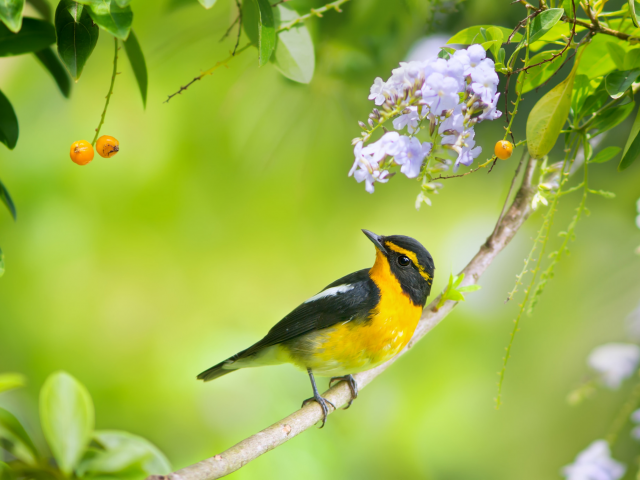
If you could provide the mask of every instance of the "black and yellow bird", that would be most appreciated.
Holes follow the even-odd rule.
[[[374,368],[398,354],[411,339],[431,289],[435,266],[430,254],[418,241],[402,235],[382,236],[363,230],[376,247],[376,259],[373,267],[352,273],[332,283],[300,305],[274,326],[262,340],[198,375],[198,379],[209,381],[241,368],[290,363],[308,372],[313,387],[313,397],[302,403],[316,400],[323,409],[323,426],[329,412],[327,404],[334,405],[319,394],[313,374],[333,377],[329,383],[345,380],[351,389],[352,401],[357,397],[357,385],[352,374]]]

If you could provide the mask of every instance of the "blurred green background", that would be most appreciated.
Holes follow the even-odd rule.
[[[270,64],[259,69],[253,48],[165,105],[163,100],[191,78],[227,55],[234,39],[218,40],[235,15],[232,2],[223,0],[207,12],[195,2],[172,10],[170,3],[136,0],[134,27],[147,58],[151,84],[147,109],[143,110],[131,68],[123,58],[103,132],[120,139],[121,153],[112,159],[97,158],[83,169],[68,160],[69,145],[75,140],[92,138],[108,87],[112,65],[112,40],[104,33],[69,101],[61,96],[43,68],[29,56],[0,59],[0,86],[13,102],[22,132],[16,150],[0,149],[0,173],[17,204],[19,219],[15,225],[6,211],[0,212],[0,244],[5,252],[7,272],[0,282],[0,370],[24,373],[30,381],[28,388],[4,395],[0,402],[37,429],[37,391],[50,372],[64,368],[87,386],[96,403],[97,427],[123,429],[146,437],[163,449],[176,469],[216,454],[292,412],[311,393],[307,376],[288,366],[244,370],[206,385],[195,381],[196,374],[257,340],[288,311],[338,277],[372,264],[375,251],[359,230],[414,236],[430,250],[437,264],[434,292],[441,291],[450,273],[463,267],[492,230],[521,151],[492,170],[449,182],[432,206],[414,210],[418,184],[399,175],[370,195],[347,174],[353,160],[351,142],[373,104],[365,99],[375,76],[387,77],[417,39],[433,33],[450,34],[471,24],[515,25],[524,8],[490,0],[472,0],[436,14],[428,2],[355,0],[309,24],[316,44],[316,75],[308,87],[285,80]],[[561,466],[606,432],[623,399],[624,392],[602,392],[578,407],[569,407],[565,396],[587,376],[585,357],[592,348],[607,341],[625,340],[624,319],[640,300],[640,271],[634,250],[640,243],[640,231],[635,225],[639,163],[620,174],[611,162],[592,167],[593,188],[616,191],[616,199],[589,198],[590,215],[579,224],[571,256],[561,262],[534,315],[524,319],[507,372],[502,409],[494,410],[497,376],[519,300],[504,304],[542,217],[537,212],[479,282],[483,286],[410,352],[362,392],[351,409],[331,416],[324,430],[313,429],[239,470],[232,478],[328,479],[556,479]],[[478,126],[476,138],[487,156],[503,133],[503,119]],[[615,447],[614,456],[632,466],[638,447],[626,438]],[[578,198],[563,197],[555,231],[567,226]],[[523,139],[526,114],[542,92],[530,93],[521,110],[515,138]],[[608,136],[603,145],[623,145],[630,121]]]

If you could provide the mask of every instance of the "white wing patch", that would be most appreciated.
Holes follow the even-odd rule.
[[[334,296],[340,293],[344,293],[353,289],[355,286],[348,284],[329,288],[308,299],[303,303],[307,303],[315,301],[325,297]]]

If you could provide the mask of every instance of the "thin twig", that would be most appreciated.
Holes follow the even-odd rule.
[[[323,416],[320,406],[314,401],[289,416],[221,453],[213,457],[184,468],[166,476],[152,476],[147,480],[213,480],[232,473],[263,454],[281,445],[316,424]],[[537,161],[530,159],[520,188],[507,212],[498,223],[494,231],[480,248],[478,252],[461,273],[465,275],[462,286],[475,284],[484,271],[489,267],[496,257],[509,243],[531,213],[531,201],[534,191],[531,182]],[[422,317],[410,342],[402,352],[391,360],[376,368],[354,375],[360,391],[410,349],[423,337],[442,321],[459,302],[447,300],[441,308],[435,309],[441,298],[440,294],[424,309]],[[321,395],[338,407],[347,403],[351,398],[349,387],[345,382],[341,382]]]
[[[115,80],[117,73],[118,46],[118,39],[114,37],[114,47],[115,45],[114,54],[114,66],[109,90],[107,95],[104,109],[102,113],[100,121],[98,126],[95,130],[96,132],[93,140],[91,145],[95,146],[97,140],[102,126],[104,122],[108,105],[113,92]]]
[[[227,37],[228,37],[231,31],[235,25],[239,21],[241,14],[241,12],[239,12],[238,17],[237,15],[235,19],[232,23],[228,28],[224,34],[220,39],[219,41],[221,42]]]

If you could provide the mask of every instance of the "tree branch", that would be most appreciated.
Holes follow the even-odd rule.
[[[218,455],[184,468],[166,476],[151,476],[146,480],[213,480],[232,473],[263,454],[277,447],[311,427],[322,419],[322,411],[319,405],[312,402],[282,420],[246,439]],[[534,191],[532,180],[537,160],[529,159],[520,188],[506,214],[502,215],[492,233],[474,257],[462,271],[465,275],[462,285],[474,284],[497,256],[508,244],[531,213],[531,202]],[[360,390],[384,371],[440,322],[456,306],[457,302],[447,300],[441,308],[436,308],[441,296],[440,294],[425,308],[422,317],[410,342],[402,352],[391,360],[376,368],[354,375]],[[341,382],[321,395],[339,407],[347,403],[351,397],[350,390],[345,382]]]

